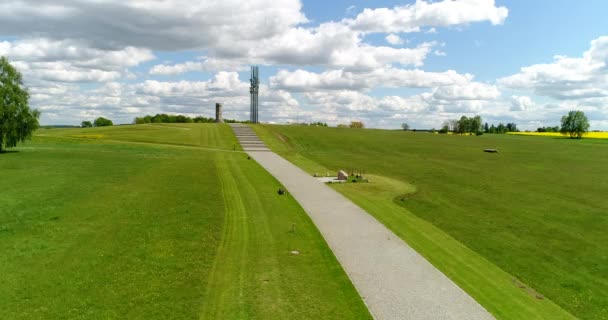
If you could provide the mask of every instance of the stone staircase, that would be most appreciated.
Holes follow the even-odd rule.
[[[262,141],[258,137],[252,129],[248,126],[244,124],[236,123],[229,124],[232,128],[236,136],[244,151],[270,151]]]

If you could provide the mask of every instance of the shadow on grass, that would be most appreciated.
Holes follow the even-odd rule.
[[[0,155],[9,154],[19,153],[21,151],[17,150],[1,150],[0,153]]]

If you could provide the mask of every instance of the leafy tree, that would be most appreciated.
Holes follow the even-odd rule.
[[[81,123],[81,127],[84,128],[88,128],[93,127],[93,124],[89,121],[82,121]]]
[[[179,123],[192,123],[193,121],[191,118],[183,115],[177,115],[175,116],[170,116],[170,119],[174,119],[174,121],[172,122]]]
[[[561,118],[561,133],[565,135],[569,135],[571,138],[575,138],[579,139],[588,132],[590,126],[587,118],[583,111],[570,111],[569,113]]]
[[[446,133],[449,131],[459,134],[465,134],[467,133],[472,134],[476,134],[482,131],[484,127],[480,116],[468,117],[463,115],[460,119],[449,120],[444,122],[440,131],[440,133]],[[487,128],[487,122],[486,125]]]
[[[402,123],[401,127],[404,131],[408,131],[410,128],[409,124],[405,123]]]
[[[95,127],[112,126],[113,126],[113,122],[110,120],[103,117],[98,117],[100,118],[95,119],[93,124]]]
[[[487,122],[486,122],[484,126],[484,132],[487,133],[489,132],[489,126]]]
[[[31,110],[28,105],[29,95],[28,90],[23,86],[22,76],[9,62],[5,57],[0,57],[0,151],[6,148],[15,147],[19,143],[31,138],[32,134],[39,126],[38,120],[40,115],[39,111],[35,109]]]
[[[444,121],[441,128],[438,132],[441,134],[447,134],[450,130],[450,121],[446,120],[447,121]]]
[[[455,133],[458,133],[460,130],[460,124],[459,120],[455,120],[449,120],[448,125],[451,131]]]
[[[361,121],[351,121],[350,125],[348,126],[351,128],[364,128],[365,126],[363,122]]]
[[[469,128],[470,124],[469,118],[463,115],[457,123],[457,130],[455,130],[455,133],[459,133],[462,134],[466,132],[469,132]]]
[[[482,120],[480,116],[478,115],[474,117],[469,119],[469,131],[467,132],[474,133],[478,133],[482,131]]]
[[[506,128],[508,133],[509,132],[516,132],[518,131],[517,127],[515,123],[507,123]]]

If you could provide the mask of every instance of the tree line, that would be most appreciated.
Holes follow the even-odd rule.
[[[498,134],[502,134],[510,132],[518,132],[517,125],[514,123],[507,123],[505,126],[503,123],[499,123],[498,126],[492,125],[488,126],[488,123],[484,123],[484,133]]]
[[[589,131],[590,125],[586,116],[583,111],[574,110],[565,115],[561,119],[561,126],[553,126],[541,127],[537,128],[537,132],[558,132],[564,135],[568,135],[572,138],[576,138],[579,139]]]
[[[346,124],[339,124],[335,127],[340,128],[350,128],[361,129],[365,128],[365,126],[364,122],[360,121],[351,121],[348,125]]]
[[[82,121],[81,123],[81,127],[83,128],[96,127],[113,126],[114,125],[112,120],[102,117],[97,117],[93,122],[89,121]]]
[[[505,124],[501,123],[497,125],[485,123],[483,125],[481,116],[468,117],[463,115],[460,119],[447,120],[443,123],[439,133],[446,133],[451,132],[455,134],[473,134],[480,135],[486,133],[497,134],[501,134],[509,132],[515,132],[519,131],[515,123],[509,123]]]
[[[560,132],[561,130],[560,126],[556,126],[550,127],[552,126],[549,126],[545,127],[541,127],[537,128],[537,132]]]
[[[193,118],[183,115],[156,114],[155,116],[147,115],[143,117],[136,117],[133,122],[135,124],[160,123],[214,123],[216,119],[199,116]],[[229,123],[247,123],[250,121],[242,121],[230,119],[224,119],[224,122]]]

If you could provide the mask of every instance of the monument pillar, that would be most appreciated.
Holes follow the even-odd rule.
[[[259,82],[259,71],[258,66],[251,66],[251,73],[250,84],[251,82],[250,91],[251,98],[250,101],[250,123],[258,123],[258,104]]]
[[[223,123],[222,110],[222,104],[220,103],[216,103],[216,113],[215,122],[218,123]]]

